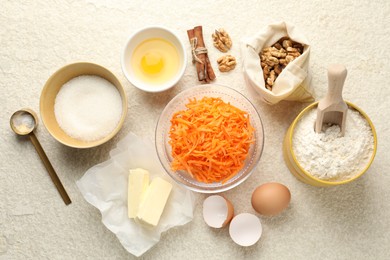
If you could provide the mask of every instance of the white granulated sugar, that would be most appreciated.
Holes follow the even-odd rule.
[[[306,113],[299,121],[296,125],[293,137],[293,149],[298,161],[303,168],[312,175],[320,179],[331,181],[340,181],[349,179],[362,171],[363,168],[368,164],[374,148],[374,140],[371,127],[362,115],[356,110],[349,108],[347,114],[345,135],[341,137],[339,125],[324,125],[321,133],[314,132],[314,125],[317,115],[317,110],[313,109]]]
[[[34,127],[35,121],[32,115],[31,115],[27,113],[22,113],[17,116],[13,118],[13,124],[14,124],[16,128],[23,129],[28,130],[26,129],[31,129]]]
[[[74,138],[85,141],[96,141],[110,134],[116,127],[120,119],[122,112],[122,102],[121,97],[117,89],[108,81],[98,76],[88,75],[83,75],[72,79],[63,85],[56,97],[54,106],[56,119],[59,125],[65,133]]]

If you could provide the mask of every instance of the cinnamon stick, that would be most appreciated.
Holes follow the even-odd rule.
[[[216,76],[211,65],[209,58],[207,56],[207,69],[206,67],[208,77],[210,80],[214,80],[216,77]]]
[[[196,70],[197,70],[198,79],[199,81],[203,81],[207,78],[206,77],[204,70],[204,64],[195,61]],[[195,34],[194,29],[189,29],[191,30],[187,30],[187,33],[190,41],[195,38]],[[196,46],[195,47],[196,49]],[[193,61],[194,63],[194,60]]]
[[[202,26],[197,26],[187,31],[188,37],[190,41],[191,46],[194,50],[193,55],[193,61],[194,59],[198,76],[198,80],[204,82],[209,82],[215,79],[216,77],[208,57],[207,50],[205,46],[203,37]]]

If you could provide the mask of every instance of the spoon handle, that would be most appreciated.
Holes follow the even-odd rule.
[[[341,102],[343,101],[342,94],[343,87],[347,74],[347,70],[344,65],[338,64],[333,64],[329,66],[328,71],[328,85],[327,100],[330,104],[336,104],[337,102]]]
[[[37,138],[34,133],[34,132],[29,133],[29,137],[35,148],[46,168],[51,178],[62,198],[66,205],[70,205],[71,201],[59,178],[44,151]]]

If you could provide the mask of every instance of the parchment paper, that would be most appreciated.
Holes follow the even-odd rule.
[[[127,251],[136,256],[140,256],[159,241],[161,233],[175,226],[184,225],[193,219],[194,197],[192,193],[173,182],[165,172],[160,163],[154,146],[150,141],[141,139],[132,133],[130,133],[116,145],[118,146],[110,152],[110,159],[89,169],[77,183],[79,189],[86,200],[100,211],[102,215],[102,221],[105,226],[116,235],[121,243]],[[150,171],[150,180],[159,176],[172,183],[173,187],[166,206],[157,227],[151,229],[138,224],[132,219],[128,219],[127,212],[128,175],[131,168],[142,168]]]

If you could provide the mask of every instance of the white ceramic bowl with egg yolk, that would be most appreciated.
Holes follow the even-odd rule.
[[[140,29],[130,36],[125,45],[121,60],[122,69],[126,77],[132,85],[144,91],[151,92],[161,92],[171,88],[176,85],[183,75],[187,64],[187,58],[183,44],[175,33],[165,27],[155,26]],[[157,39],[161,41],[153,44],[149,42]],[[150,47],[145,47],[147,41]],[[168,49],[162,49],[168,45]],[[142,47],[144,52],[140,54]],[[168,51],[174,51],[174,53]]]

